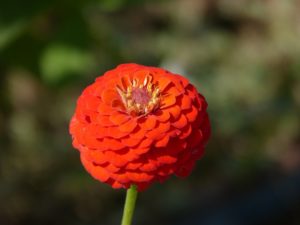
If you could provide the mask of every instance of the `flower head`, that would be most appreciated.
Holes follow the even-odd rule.
[[[75,113],[70,121],[70,132],[73,138],[73,146],[80,151],[81,161],[88,172],[96,179],[109,184],[114,188],[129,188],[131,184],[137,185],[139,191],[143,190],[155,181],[163,181],[173,174],[184,177],[190,173],[196,161],[203,155],[205,146],[210,136],[210,124],[206,110],[207,104],[204,98],[186,78],[162,69],[134,64],[123,64],[107,72],[102,76],[98,77],[95,82],[86,88],[78,99]]]

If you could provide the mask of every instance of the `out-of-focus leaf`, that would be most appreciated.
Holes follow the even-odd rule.
[[[26,26],[30,27],[32,21],[35,17],[48,9],[51,5],[55,4],[55,1],[46,0],[44,1],[38,1],[32,0],[26,1],[12,0],[7,1],[0,1],[0,51],[5,47],[12,42],[22,34]]]
[[[120,9],[124,4],[125,0],[100,0],[100,7],[104,10],[108,11],[112,11]]]
[[[41,58],[40,64],[42,75],[42,77],[46,82],[51,84],[58,83],[70,76],[79,76],[84,74],[90,69],[93,64],[93,59],[90,53],[84,50],[71,46],[64,45],[60,44],[55,44],[57,45],[52,45],[47,48]]]
[[[24,29],[25,25],[25,22],[15,22],[14,24],[8,25],[0,24],[0,51],[6,46],[14,40],[21,34]]]

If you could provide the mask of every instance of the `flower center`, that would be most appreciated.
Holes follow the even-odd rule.
[[[132,91],[132,100],[137,104],[145,105],[148,104],[148,103],[151,98],[151,97],[146,89],[147,88],[134,88]]]
[[[159,88],[152,83],[152,76],[148,75],[148,77],[147,75],[142,83],[141,84],[139,80],[134,79],[132,82],[130,81],[128,86],[123,91],[118,85],[116,88],[118,92],[121,97],[123,103],[129,114],[134,115],[142,115],[147,114],[153,111],[158,108],[160,101],[160,92]]]

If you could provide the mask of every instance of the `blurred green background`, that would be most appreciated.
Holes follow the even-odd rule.
[[[121,63],[130,62],[162,67],[187,76],[207,98],[213,133],[204,158],[200,160],[191,176],[184,180],[173,177],[163,185],[155,184],[139,196],[133,224],[156,225],[180,224],[193,225],[278,225],[300,225],[300,4],[299,0],[264,0],[212,0],[208,1],[190,0],[149,1],[141,0],[39,0],[0,0],[0,225],[44,224],[103,225],[120,224],[125,191],[113,189],[92,179],[84,170],[79,161],[79,153],[72,148],[68,128],[69,119],[74,110],[76,100],[85,86],[91,83],[97,76]]]

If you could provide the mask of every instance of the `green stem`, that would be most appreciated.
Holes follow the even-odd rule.
[[[122,221],[121,225],[131,225],[131,223],[135,207],[136,197],[137,199],[137,188],[135,185],[131,185],[131,187],[127,190],[126,197],[123,214]]]

